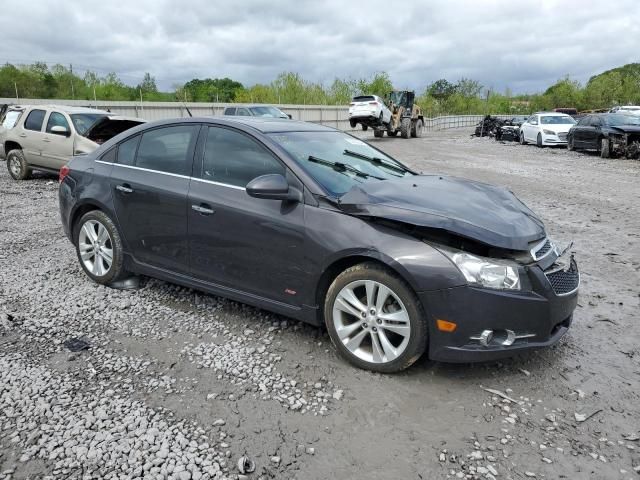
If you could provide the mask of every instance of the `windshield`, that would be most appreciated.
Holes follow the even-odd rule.
[[[71,114],[70,116],[76,131],[79,135],[84,135],[91,126],[99,119],[106,116],[103,114],[93,114]]]
[[[632,115],[624,114],[610,114],[605,117],[605,123],[610,126],[623,125],[640,125],[640,117]]]
[[[17,122],[17,121],[22,113],[22,111],[20,110],[9,110],[6,114],[4,119],[2,123],[2,127],[9,129],[13,128]]]
[[[555,115],[553,116],[548,115],[546,116],[541,116],[541,123],[546,125],[553,124],[575,124],[576,122],[572,117]]]
[[[341,132],[283,132],[269,135],[299,162],[316,181],[320,183],[331,196],[339,197],[351,189],[354,185],[365,182],[378,181],[411,175],[402,164],[358,139]],[[345,168],[332,168],[328,162],[342,164]]]
[[[251,110],[255,116],[261,116],[278,118],[286,116],[283,112],[274,107],[266,106],[262,106],[258,107],[252,107]]]

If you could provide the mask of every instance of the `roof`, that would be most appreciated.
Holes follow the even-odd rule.
[[[170,119],[153,122],[145,125],[149,127],[159,125],[196,122],[211,123],[233,126],[242,126],[250,128],[263,133],[288,132],[314,132],[321,131],[330,132],[339,131],[333,128],[313,123],[293,120],[280,118],[241,116],[212,116],[210,117],[195,117]]]
[[[542,111],[540,112],[535,112],[534,115],[546,115],[565,116],[571,116],[563,112],[549,111]]]
[[[70,114],[77,114],[81,113],[88,114],[100,114],[109,115],[109,112],[102,110],[92,108],[84,107],[75,107],[66,105],[44,104],[38,104],[34,105],[21,105],[21,107],[26,108],[32,107],[33,108],[40,108],[53,109],[61,111]]]

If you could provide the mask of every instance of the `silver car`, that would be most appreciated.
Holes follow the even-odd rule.
[[[15,180],[27,179],[34,170],[46,171],[56,173],[75,155],[90,153],[107,140],[128,129],[145,122],[145,120],[114,115],[109,112],[90,108],[49,105],[34,105],[30,106],[10,106],[0,122],[0,154],[6,158],[8,171]]]

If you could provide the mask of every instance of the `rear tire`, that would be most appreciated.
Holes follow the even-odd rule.
[[[366,125],[365,125],[360,126],[362,127],[362,131],[366,131],[368,130],[368,126]]]
[[[610,143],[608,139],[604,138],[603,137],[600,141],[600,154],[601,158],[610,158],[611,156],[610,147]]]
[[[519,140],[520,145],[526,145],[527,143],[525,139],[524,134],[525,133],[521,132],[520,131]]]
[[[381,265],[373,262],[366,262],[349,268],[336,277],[327,292],[324,304],[324,319],[331,339],[339,353],[346,361],[359,368],[384,373],[398,372],[409,367],[425,352],[428,338],[428,328],[426,318],[421,303],[409,285],[401,278]]]
[[[353,129],[355,129],[357,125],[357,122],[353,120],[350,120],[350,127]]]
[[[398,131],[396,130],[390,131],[392,130],[388,130],[387,133],[388,136],[391,137],[396,137],[398,133]]]
[[[537,138],[536,144],[538,148],[543,148],[542,138],[541,133],[538,133]]]
[[[411,119],[409,118],[403,118],[401,121],[400,129],[401,137],[405,139],[409,138],[410,137],[411,123]]]
[[[100,210],[94,210],[83,215],[74,227],[74,241],[79,262],[86,274],[95,282],[103,285],[107,285],[121,279],[126,273],[123,266],[124,262],[124,257],[121,237],[116,226],[109,216]]]
[[[572,136],[568,136],[567,143],[567,147],[568,151],[573,151],[575,150],[574,141]]]
[[[11,177],[15,180],[23,180],[27,179],[31,176],[32,172],[25,159],[23,151],[19,149],[14,149],[8,152],[6,161],[7,163],[7,168]]]
[[[384,134],[384,130],[379,129],[375,129],[374,132],[374,137],[378,138],[382,138]]]

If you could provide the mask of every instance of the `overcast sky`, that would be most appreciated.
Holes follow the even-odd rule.
[[[361,78],[381,70],[389,73],[396,87],[408,87],[422,91],[426,85],[442,77],[452,81],[466,76],[502,92],[508,86],[514,93],[539,91],[565,75],[584,82],[592,75],[623,64],[640,61],[640,0],[505,0],[364,1],[332,0],[299,1],[208,0],[168,1],[157,0],[101,1],[0,0],[0,18],[5,19],[0,47],[0,62],[30,63],[36,60],[74,65],[79,70],[90,68],[101,75],[114,70],[125,83],[137,84],[146,70],[154,75],[161,90],[197,77],[231,77],[246,85],[269,82],[281,71],[295,71],[310,80],[329,84],[334,78]]]

